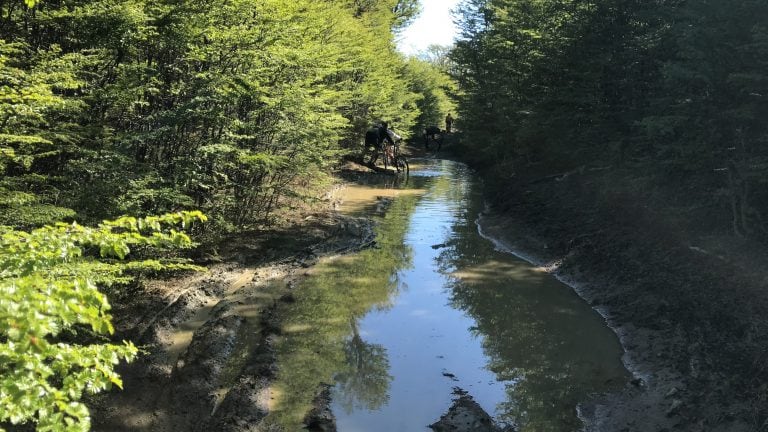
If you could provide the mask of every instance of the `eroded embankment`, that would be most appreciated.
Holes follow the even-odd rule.
[[[276,373],[271,341],[280,331],[275,312],[277,304],[293,301],[292,291],[296,281],[320,256],[350,252],[371,243],[373,233],[369,220],[341,216],[329,211],[306,217],[284,229],[265,232],[241,233],[221,242],[217,259],[223,263],[210,265],[207,273],[141,283],[112,297],[118,338],[130,339],[143,349],[143,355],[132,364],[121,368],[125,389],[100,396],[94,403],[94,431],[242,431],[257,428],[269,411],[273,397],[269,386]]]
[[[763,350],[757,342],[767,335],[760,317],[765,315],[765,297],[755,275],[746,275],[734,261],[694,246],[692,239],[671,231],[644,212],[630,206],[595,207],[579,193],[582,177],[527,186],[501,214],[492,212],[480,217],[481,230],[506,249],[547,268],[573,287],[604,317],[620,338],[625,351],[624,362],[636,378],[620,393],[601,396],[581,405],[580,413],[589,431],[730,431],[761,430],[760,378],[762,369],[759,365]]]

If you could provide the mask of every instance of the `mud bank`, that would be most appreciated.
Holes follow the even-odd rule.
[[[759,292],[758,278],[747,278],[732,261],[692,246],[693,239],[675,235],[638,214],[629,216],[618,209],[608,211],[592,208],[579,208],[579,196],[563,184],[544,184],[528,188],[524,197],[501,212],[489,210],[478,218],[479,230],[500,248],[541,266],[572,287],[603,316],[619,338],[625,351],[623,362],[635,377],[620,393],[599,395],[579,405],[578,411],[587,431],[730,431],[761,430],[760,397],[756,383],[762,367],[756,365],[764,356],[756,340],[764,340],[765,332],[759,323],[765,311],[765,295]]]
[[[276,373],[272,344],[274,337],[280,333],[279,319],[274,315],[279,304],[292,302],[295,283],[320,257],[346,253],[371,245],[374,236],[370,220],[341,216],[329,210],[296,218],[295,222],[274,230],[242,233],[205,248],[199,255],[209,266],[209,272],[160,280],[144,281],[112,298],[117,339],[131,339],[144,352],[135,362],[121,368],[125,390],[99,395],[92,403],[93,431],[232,431],[263,430],[262,421],[270,410],[273,399],[270,384]],[[323,395],[323,388],[317,388],[318,395]]]

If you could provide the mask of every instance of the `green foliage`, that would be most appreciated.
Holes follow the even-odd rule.
[[[92,344],[74,348],[61,359],[54,357],[64,335],[76,331],[94,338],[109,329],[107,300],[94,289],[97,285],[124,281],[123,271],[167,266],[154,260],[135,264],[97,261],[92,250],[107,257],[124,257],[132,245],[186,245],[188,238],[163,227],[180,219],[121,219],[92,230],[72,224],[53,224],[58,221],[78,219],[93,222],[123,214],[145,215],[201,207],[223,228],[263,222],[291,200],[304,200],[309,184],[324,179],[343,154],[358,152],[362,134],[373,121],[387,120],[406,138],[419,114],[420,91],[444,86],[427,81],[439,76],[413,70],[395,50],[394,34],[418,14],[417,0],[294,0],[179,2],[167,0],[80,0],[66,1],[10,0],[1,4],[0,45],[0,219],[7,242],[19,241],[22,246],[5,255],[24,261],[32,273],[3,273],[3,307],[15,305],[47,323],[38,329],[30,318],[17,330],[6,327],[8,351],[0,357],[3,367],[27,360],[12,347],[31,347],[30,334],[45,348],[28,360],[38,362],[22,388],[3,387],[0,420],[21,422],[37,419],[40,428],[72,422],[72,430],[88,425],[83,409],[77,402],[82,392],[101,390],[116,378],[111,368],[114,360],[133,356],[133,347]],[[45,390],[39,399],[22,399],[33,389]],[[71,310],[74,297],[85,310]],[[147,234],[149,229],[162,229],[163,234]]]
[[[50,182],[30,174],[41,161],[54,159],[59,156],[61,146],[71,142],[78,129],[69,122],[83,107],[77,100],[63,97],[60,93],[77,89],[82,84],[72,74],[72,67],[81,57],[77,55],[63,55],[58,46],[52,46],[49,53],[35,53],[23,42],[7,42],[0,39],[0,171],[4,174],[0,182],[0,223],[19,227],[38,226],[73,216],[73,210],[50,202],[46,192],[52,192]]]
[[[456,93],[455,83],[441,67],[440,65],[413,57],[409,59],[407,65],[408,76],[410,80],[410,89],[413,93],[418,94],[419,98],[416,103],[419,114],[415,126],[414,135],[419,136],[423,133],[424,127],[434,125],[442,127],[444,117],[450,112],[455,111],[455,107],[449,96]]]
[[[300,193],[302,185],[330,170],[344,153],[358,153],[363,132],[375,121],[386,120],[407,137],[420,110],[405,59],[394,50],[394,33],[415,17],[419,8],[416,0],[246,1],[216,1],[206,4],[137,0],[110,0],[36,3],[33,13],[12,0],[0,30],[0,77],[3,81],[0,110],[10,122],[0,125],[0,169],[13,176],[39,174],[46,178],[40,195],[24,182],[0,186],[9,193],[33,193],[37,198],[28,204],[49,205],[76,210],[79,219],[95,221],[126,212],[142,215],[188,208],[201,208],[227,226],[261,222]]]
[[[396,31],[400,30],[408,26],[414,20],[421,10],[419,0],[396,0],[391,7],[391,9],[394,19],[393,29]]]
[[[765,22],[768,12],[766,2],[702,2],[601,0],[593,2],[524,0],[473,0],[464,2],[461,9],[462,38],[451,54],[460,88],[460,123],[473,161],[504,177],[531,178],[584,166],[634,168],[638,176],[653,175],[658,183],[683,182],[696,192],[685,194],[693,208],[697,199],[709,204],[717,196],[721,207],[733,209],[734,233],[768,239],[761,214],[768,210],[761,182],[765,175],[767,126],[763,120],[768,112],[765,66],[767,49]]]
[[[122,388],[122,383],[114,368],[121,360],[131,361],[138,352],[131,342],[111,343],[103,336],[113,333],[109,301],[97,286],[107,286],[125,280],[124,271],[144,268],[161,269],[169,266],[158,261],[134,262],[114,261],[126,258],[134,246],[143,245],[158,247],[185,247],[191,244],[189,237],[177,230],[206,219],[200,212],[183,212],[155,217],[139,218],[125,217],[112,221],[105,221],[94,229],[75,224],[60,223],[26,232],[0,226],[0,363],[0,421],[14,424],[35,423],[38,431],[90,430],[90,420],[87,407],[80,401],[85,393],[98,393],[115,385]],[[78,343],[66,342],[74,334],[79,334]]]
[[[71,209],[47,204],[39,204],[35,203],[19,205],[15,205],[4,206],[0,206],[1,211],[0,216],[0,225],[28,227],[41,226],[49,223],[53,221],[70,220],[75,216],[75,212]]]
[[[418,54],[419,58],[435,66],[444,73],[456,73],[455,66],[449,57],[452,47],[443,45],[431,44],[423,51]]]

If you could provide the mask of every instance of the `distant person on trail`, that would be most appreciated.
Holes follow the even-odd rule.
[[[446,133],[451,133],[453,121],[454,120],[450,113],[449,112],[445,119],[446,131]]]
[[[423,135],[424,139],[425,149],[429,149],[429,142],[430,140],[434,141],[438,143],[438,150],[440,150],[442,142],[442,132],[438,126],[428,126],[425,130]]]
[[[382,123],[368,130],[365,135],[365,148],[373,146],[377,150],[383,150],[383,145],[384,141],[388,141],[390,145],[394,145],[394,141],[389,131],[387,122],[380,122]],[[368,164],[373,164],[378,156],[379,151],[374,151],[372,159]]]

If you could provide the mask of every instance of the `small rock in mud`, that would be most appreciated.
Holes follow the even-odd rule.
[[[473,398],[461,389],[457,389],[455,392],[459,397],[455,399],[453,404],[445,414],[437,422],[428,426],[435,432],[512,432],[515,430],[511,426],[503,427],[496,425],[490,415],[484,411],[482,407],[473,400]]]
[[[376,199],[377,199],[377,203],[374,212],[380,214],[386,213],[386,211],[392,202],[392,198],[380,196],[377,196]]]

